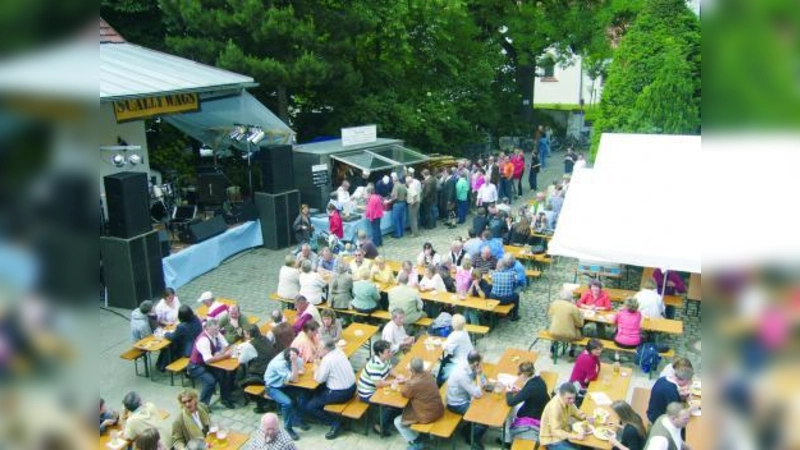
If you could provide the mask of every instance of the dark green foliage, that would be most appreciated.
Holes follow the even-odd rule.
[[[659,133],[668,134],[696,134],[700,132],[700,37],[699,20],[686,6],[684,0],[648,0],[646,4],[615,52],[608,73],[600,106],[600,114],[594,126],[592,156],[596,153],[602,132]]]

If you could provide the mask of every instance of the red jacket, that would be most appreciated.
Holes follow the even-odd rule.
[[[525,163],[524,156],[518,154],[514,154],[510,159],[511,163],[513,164],[514,168],[513,179],[520,179],[524,171]]]
[[[334,210],[329,217],[329,224],[330,232],[334,235],[341,239],[343,238],[343,225],[341,217],[338,210]]]

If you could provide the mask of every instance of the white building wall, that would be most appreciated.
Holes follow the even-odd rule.
[[[576,56],[566,68],[556,64],[553,78],[535,77],[533,99],[534,105],[543,104],[562,104],[579,105],[581,97],[580,93],[582,88],[585,105],[595,104],[599,103],[602,87],[599,79],[592,81],[585,72],[581,71],[581,58]],[[537,72],[541,73],[542,69],[538,67]],[[584,80],[581,86],[581,76]],[[594,87],[594,96],[592,91]]]

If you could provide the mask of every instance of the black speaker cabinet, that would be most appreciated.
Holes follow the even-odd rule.
[[[198,174],[197,183],[197,202],[206,205],[221,205],[226,199],[226,195],[227,181],[222,173],[204,173]]]
[[[101,254],[103,259],[103,268],[104,280],[107,290],[109,306],[131,309],[135,309],[142,300],[159,298],[165,287],[161,260],[162,256],[158,231],[154,230],[147,233],[128,239],[113,237],[100,237]]]
[[[181,234],[181,240],[193,244],[198,243],[223,233],[227,230],[227,225],[222,215],[218,215],[208,220],[189,223],[185,230]]]
[[[261,223],[262,234],[265,247],[271,249],[281,249],[286,248],[296,243],[292,225],[299,212],[300,200],[300,194],[298,190],[293,190],[278,194],[255,192],[256,205]]]
[[[150,216],[150,208],[147,175],[142,172],[122,172],[103,177],[106,194],[106,204],[108,212],[108,229],[111,236],[123,238],[131,238],[149,232],[152,228]]]
[[[163,259],[171,254],[171,247],[169,235],[166,230],[160,230],[158,233],[161,252]]]
[[[282,193],[294,189],[293,180],[293,149],[291,145],[277,146],[261,147],[259,152],[255,153],[253,162],[259,164],[261,175],[261,184],[263,192],[274,194]]]

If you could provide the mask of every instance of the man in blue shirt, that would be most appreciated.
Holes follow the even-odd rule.
[[[302,415],[296,415],[298,406],[302,412],[306,399],[304,390],[287,384],[291,382],[296,382],[303,371],[303,361],[296,348],[289,347],[274,357],[268,365],[264,375],[264,381],[267,394],[279,405],[284,421],[284,426],[290,437],[297,441],[299,437],[292,427],[296,424],[303,430],[307,432],[310,428],[303,420]]]
[[[497,268],[492,274],[492,290],[490,296],[491,298],[499,300],[501,305],[514,304],[511,313],[511,321],[519,321],[519,294],[514,291],[516,280],[516,274],[514,270],[505,266],[506,259],[498,261]]]
[[[515,286],[514,291],[517,293],[525,289],[527,283],[527,279],[525,271],[525,267],[510,253],[503,256],[504,262],[504,267],[508,268],[514,272],[516,276]]]

